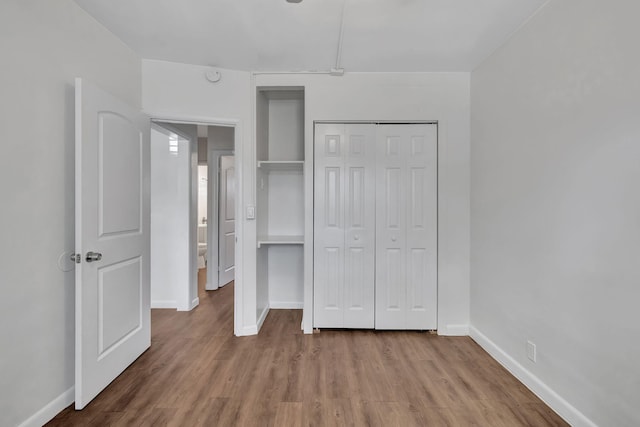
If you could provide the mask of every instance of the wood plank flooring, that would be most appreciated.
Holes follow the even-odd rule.
[[[152,310],[152,347],[81,412],[69,407],[55,417],[47,426],[386,426],[567,426],[565,422],[496,362],[468,337],[441,337],[427,333],[324,330],[317,334],[305,335],[300,332],[301,310],[271,310],[258,337],[233,337],[233,283],[217,291],[200,291],[200,306],[191,312],[178,312],[174,310]]]

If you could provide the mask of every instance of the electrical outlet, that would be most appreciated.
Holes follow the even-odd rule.
[[[536,350],[536,344],[530,341],[527,341],[527,356],[532,362],[536,363],[536,355],[537,357]]]

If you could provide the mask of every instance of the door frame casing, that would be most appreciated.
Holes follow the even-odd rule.
[[[234,164],[236,171],[236,187],[237,189],[235,202],[236,212],[243,212],[242,207],[242,177],[241,173],[242,169],[242,133],[241,120],[237,119],[195,116],[188,116],[156,114],[152,112],[145,112],[150,118],[152,122],[158,122],[188,124],[209,126],[230,127],[234,128],[234,152],[235,160]],[[243,270],[244,268],[242,256],[243,244],[243,221],[236,221],[236,236],[235,259],[236,268],[235,272],[234,291],[234,335],[239,336],[245,335],[243,329],[242,321],[244,312],[243,299],[244,289]],[[197,228],[197,217],[196,215],[195,222],[192,226]],[[194,195],[197,199],[197,190]]]

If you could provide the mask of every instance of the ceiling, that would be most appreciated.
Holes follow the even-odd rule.
[[[213,66],[231,69],[261,71],[323,71],[341,67],[348,71],[388,72],[403,71],[471,71],[496,49],[548,0],[305,0],[297,4],[278,0],[75,0],[79,5],[144,58]],[[343,32],[341,55],[337,63],[341,28]]]

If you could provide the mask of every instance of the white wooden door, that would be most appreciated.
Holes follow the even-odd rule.
[[[149,119],[107,93],[81,79],[76,79],[76,213],[76,251],[79,257],[76,269],[75,407],[80,410],[150,346],[150,174]]]
[[[372,125],[350,124],[317,124],[315,130],[314,249],[314,327],[374,328],[374,304],[375,206],[375,129]]]
[[[218,286],[221,287],[234,280],[235,266],[235,197],[236,187],[234,161],[234,156],[220,156],[220,189],[219,220],[219,275]]]
[[[376,296],[375,323],[376,329],[437,329],[437,125],[378,125],[377,130],[376,212]]]

